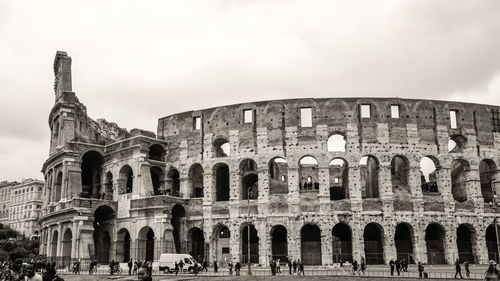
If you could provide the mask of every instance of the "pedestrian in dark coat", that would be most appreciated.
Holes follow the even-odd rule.
[[[391,259],[389,263],[390,267],[390,275],[392,276],[394,275],[395,263],[393,259]]]
[[[218,265],[217,260],[214,260],[214,266],[213,264],[214,268],[214,272],[217,273],[218,271]]]
[[[399,260],[398,259],[395,261],[395,265],[398,276],[400,276],[401,266],[401,264]]]
[[[287,262],[289,270],[289,273],[291,276],[292,272],[292,264],[289,258],[288,261],[289,262]]]
[[[418,265],[419,278],[423,278],[424,267],[422,263],[421,263],[419,260]]]
[[[129,273],[130,276],[132,272],[133,263],[131,258],[128,263]]]
[[[241,266],[240,262],[237,262],[235,265],[236,276],[240,276],[240,272]]]
[[[294,259],[293,264],[293,272],[295,275],[297,268],[297,263]]]
[[[458,274],[462,280],[463,278],[463,277],[461,273],[461,266],[458,258],[457,257],[455,264],[455,275],[454,277],[456,280],[457,276]]]

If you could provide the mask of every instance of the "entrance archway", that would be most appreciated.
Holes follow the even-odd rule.
[[[68,262],[70,257],[71,259],[71,250],[72,236],[72,232],[70,228],[66,229],[63,236],[62,245],[62,255],[64,260],[66,260],[67,258]]]
[[[413,228],[409,224],[405,223],[401,223],[396,226],[395,235],[394,237],[397,255],[397,259],[401,260],[404,259],[410,263],[414,263],[413,250]]]
[[[494,226],[495,225],[489,225],[486,230],[485,236],[487,249],[488,249],[488,259],[491,260],[498,260],[498,256],[497,237],[496,232]]]
[[[306,265],[321,265],[322,261],[321,248],[321,231],[317,225],[307,224],[302,227],[301,232],[301,252],[302,262]]]
[[[364,241],[366,260],[366,264],[384,264],[383,238],[383,231],[381,226],[375,223],[370,223],[365,227],[364,232]]]
[[[50,256],[52,257],[56,257],[57,255],[57,247],[58,235],[58,231],[54,231],[53,236],[52,234],[51,249]]]
[[[214,233],[214,241],[216,257],[217,260],[227,262],[231,260],[230,247],[230,237],[231,235],[228,227],[224,225],[219,225],[216,229]]]
[[[337,264],[341,260],[344,262],[348,261],[352,263],[352,233],[350,227],[345,223],[338,223],[333,227],[332,232],[332,244],[333,262]]]
[[[288,251],[287,234],[287,230],[284,226],[280,225],[277,225],[273,227],[271,234],[272,255],[272,259],[276,260],[280,260],[280,262],[289,260],[288,259]]]
[[[117,260],[121,262],[128,262],[130,258],[130,241],[131,239],[129,231],[124,228],[119,231],[117,235],[116,256]]]
[[[98,263],[103,263],[107,264],[109,261],[111,245],[111,239],[110,232],[112,228],[111,222],[115,218],[115,214],[113,210],[108,206],[105,205],[98,207],[94,213],[94,220],[93,224],[94,228],[93,236],[94,244],[94,257],[90,257],[96,259]]]
[[[259,250],[258,245],[259,239],[257,231],[254,226],[255,225],[250,225],[250,255],[248,252],[248,225],[245,225],[241,232],[242,250],[242,263],[247,263],[248,261],[248,256],[250,256],[250,262],[253,263],[259,263]]]
[[[426,229],[425,238],[427,250],[428,264],[446,264],[445,253],[445,232],[444,228],[440,225],[436,223],[430,223]]]
[[[154,232],[151,227],[147,226],[145,226],[139,231],[138,240],[138,259],[148,261],[154,261],[155,259],[155,250],[155,236]]]
[[[181,248],[183,247],[182,242],[182,237],[184,237],[184,225],[185,211],[184,207],[178,204],[176,204],[172,209],[172,217],[171,222],[173,229],[173,234],[174,242],[176,253],[180,253],[185,252],[185,248]]]
[[[204,250],[205,244],[204,235],[202,230],[196,227],[189,229],[190,248],[189,246],[191,256],[196,260],[201,263],[205,258],[205,255]]]
[[[465,224],[461,224],[457,229],[457,242],[456,240],[458,252],[460,262],[468,261],[470,263],[476,263],[475,257],[476,257],[475,251],[476,245],[477,247],[476,241],[475,230],[471,225]]]

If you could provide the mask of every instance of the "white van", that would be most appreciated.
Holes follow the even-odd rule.
[[[159,261],[159,271],[163,271],[165,273],[169,273],[174,271],[175,269],[175,262],[179,263],[182,260],[184,264],[183,269],[188,271],[191,272],[193,271],[195,261],[194,260],[192,256],[188,254],[161,254]]]

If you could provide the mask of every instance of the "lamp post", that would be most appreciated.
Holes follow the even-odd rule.
[[[251,255],[250,239],[251,235],[250,237],[250,204],[249,206],[251,190],[252,186],[249,186],[247,189],[247,219],[248,223],[247,228],[247,242],[248,262],[248,275],[250,276],[252,275],[251,268],[250,253]]]
[[[496,237],[497,251],[496,259],[498,263],[500,261],[499,257],[500,253],[500,249],[499,238],[498,234],[499,236],[497,225],[497,219],[495,216],[494,221],[494,225]]]

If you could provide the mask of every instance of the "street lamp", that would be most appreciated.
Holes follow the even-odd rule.
[[[250,276],[252,275],[251,268],[250,253],[251,255],[250,238],[250,206],[249,204],[250,196],[252,193],[252,186],[249,186],[247,189],[247,219],[248,223],[247,228],[247,242],[248,262],[248,275]]]
[[[496,237],[497,250],[497,254],[496,257],[498,263],[500,261],[499,257],[500,253],[500,250],[499,238],[498,234],[499,236],[497,225],[497,219],[495,216],[494,221],[494,225]]]

